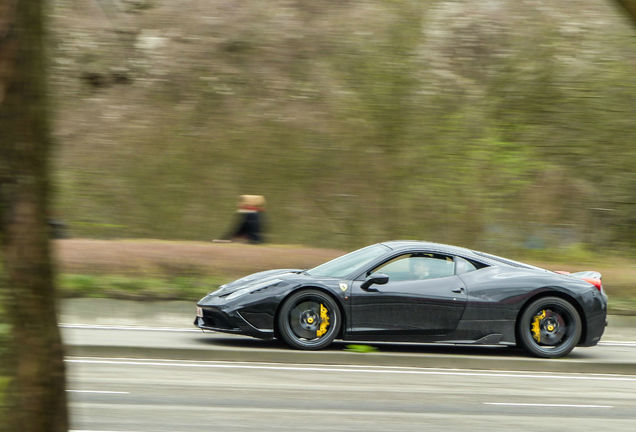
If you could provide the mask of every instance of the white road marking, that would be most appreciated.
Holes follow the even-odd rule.
[[[599,345],[604,346],[621,346],[636,347],[636,342],[632,341],[602,341],[604,342],[599,342],[598,346]]]
[[[69,356],[64,359],[110,360],[163,362],[170,363],[189,363],[212,364],[252,365],[280,366],[283,363],[258,361],[257,362],[245,361],[201,360],[173,359],[147,358],[111,357],[87,356]],[[452,371],[463,372],[461,371],[498,373],[508,373],[525,374],[529,371],[516,370],[480,369],[471,369],[432,367],[400,366],[372,365],[338,364],[331,364],[311,363],[310,366],[319,366],[349,368],[362,368],[366,369],[370,368],[396,370],[427,370],[448,372]],[[600,377],[615,377],[636,376],[627,374],[593,373],[582,373],[572,372],[571,375],[599,376]],[[309,364],[299,363],[284,363],[297,366],[306,366]],[[558,372],[536,372],[546,374],[558,374]]]
[[[139,366],[151,366],[197,368],[240,369],[267,370],[295,371],[306,372],[336,372],[382,374],[442,375],[451,376],[474,376],[483,377],[506,378],[555,379],[597,381],[619,381],[636,382],[636,376],[631,375],[589,374],[573,374],[563,373],[557,374],[483,370],[457,369],[410,368],[406,367],[399,368],[385,367],[330,365],[289,365],[254,363],[246,364],[238,364],[234,362],[219,362],[189,361],[162,359],[105,358],[69,357],[64,360],[69,363],[100,364]]]
[[[243,415],[257,415],[262,414],[265,418],[270,419],[274,416],[287,415],[291,417],[300,416],[305,419],[309,416],[329,416],[332,420],[341,416],[350,419],[354,416],[359,416],[363,418],[369,418],[378,417],[385,421],[389,419],[402,420],[406,418],[420,422],[430,419],[441,420],[452,420],[450,424],[460,418],[464,421],[474,422],[476,418],[474,414],[468,414],[457,412],[447,414],[423,411],[420,412],[370,409],[369,410],[351,409],[345,407],[315,408],[304,407],[300,408],[291,408],[269,407],[264,408],[232,406],[195,406],[171,405],[169,408],[171,412],[186,416],[188,415],[206,413],[213,414],[217,413],[224,417],[233,416],[239,418]],[[123,412],[128,411],[138,415],[142,413],[150,416],[155,411],[167,408],[145,405],[125,404],[127,405],[117,405],[116,409]],[[72,407],[79,409],[109,410],[114,408],[109,404],[83,403],[73,403]],[[497,414],[482,413],[478,415],[479,419],[487,419],[491,426],[501,420],[501,416]],[[546,418],[562,419],[561,413],[556,412]],[[510,430],[518,429],[519,424],[515,424],[516,428]],[[89,432],[106,432],[104,431],[85,431]],[[344,430],[336,428],[334,430]]]
[[[151,331],[180,332],[209,332],[214,333],[210,330],[203,330],[195,328],[183,328],[161,327],[132,326],[108,325],[99,325],[77,324],[62,323],[57,326],[61,328],[82,329],[105,330],[128,330]]]
[[[75,393],[83,393],[104,394],[130,394],[129,392],[117,391],[109,391],[89,390],[66,390],[66,392]]]
[[[613,406],[605,405],[588,405],[566,404],[553,404],[531,403],[503,403],[487,402],[484,402],[483,405],[509,406],[530,407],[555,407],[578,408],[613,408]]]

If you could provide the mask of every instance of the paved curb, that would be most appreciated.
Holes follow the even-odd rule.
[[[221,361],[314,364],[371,366],[490,370],[567,373],[620,374],[636,375],[636,362],[608,362],[577,358],[551,359],[540,359],[528,357],[508,357],[508,348],[493,348],[493,350],[507,350],[502,356],[490,355],[465,355],[465,349],[458,348],[461,352],[456,354],[406,353],[385,353],[381,352],[363,353],[355,353],[343,351],[322,351],[310,352],[276,349],[179,349],[148,347],[133,347],[90,345],[71,345],[66,347],[66,356],[93,357],[163,359],[201,361]],[[514,355],[519,352],[511,351]]]

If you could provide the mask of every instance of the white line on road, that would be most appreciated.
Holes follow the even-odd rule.
[[[566,404],[554,404],[532,403],[503,403],[487,402],[484,402],[483,405],[509,406],[530,407],[555,407],[578,408],[613,408],[613,406],[605,405],[588,405]]]
[[[130,392],[121,392],[102,390],[66,390],[67,392],[72,393],[89,393],[108,394],[130,394]]]
[[[344,430],[338,419],[342,418],[350,420],[354,418],[367,419],[379,418],[387,428],[383,429],[371,428],[375,430],[396,430],[395,425],[408,419],[409,422],[418,421],[419,430],[428,430],[427,426],[429,421],[445,425],[442,430],[453,430],[452,425],[460,426],[459,430],[519,430],[519,420],[506,420],[499,414],[480,413],[476,414],[469,414],[456,410],[447,413],[439,412],[432,412],[425,409],[421,411],[409,411],[374,409],[352,409],[340,406],[323,408],[301,407],[296,408],[292,407],[283,408],[271,406],[265,407],[172,405],[168,408],[174,416],[210,415],[213,420],[218,413],[220,418],[232,417],[238,422],[245,419],[246,426],[250,424],[249,415],[266,420],[279,419],[295,420],[305,422],[315,419],[319,422],[329,418],[329,425],[337,424],[341,427],[325,427],[324,430]],[[122,404],[115,407],[122,415],[129,411],[130,415],[144,415],[151,417],[157,411],[166,410],[166,406],[156,406],[144,404]],[[114,408],[109,404],[88,403],[73,403],[71,407],[80,410],[93,410],[106,411]],[[561,412],[553,412],[545,416],[544,421],[554,420],[559,421],[563,420]],[[265,423],[259,423],[260,429],[270,430],[275,427],[266,428],[272,423]],[[299,430],[298,426],[294,429],[288,426],[285,430]],[[349,430],[363,430],[362,426]],[[514,426],[506,429],[506,425]],[[632,430],[627,428],[620,430]],[[465,424],[469,426],[460,427]]]
[[[467,376],[507,378],[553,379],[599,381],[621,381],[636,382],[636,376],[614,375],[590,375],[535,373],[461,369],[446,370],[423,368],[396,368],[360,367],[325,365],[315,365],[309,366],[303,365],[285,366],[277,364],[262,364],[258,363],[246,364],[237,364],[233,362],[177,361],[165,359],[90,358],[83,358],[69,357],[64,360],[69,363],[100,364],[115,365],[150,366],[196,368],[241,369],[264,370],[296,371],[305,372],[336,372],[382,374],[406,374],[429,375]]]
[[[109,391],[89,390],[66,390],[66,392],[75,393],[84,393],[105,394],[130,394],[129,392],[117,391]]]
[[[74,324],[62,323],[57,326],[61,328],[80,329],[107,330],[127,330],[150,331],[175,332],[196,332],[200,333],[203,332],[201,329],[189,328],[180,328],[158,327],[132,326],[108,325],[98,325],[78,324]],[[207,330],[205,332],[212,332],[214,331]]]
[[[623,346],[636,347],[636,342],[630,341],[606,341],[602,342],[599,342],[599,345],[604,346]]]
[[[249,361],[198,360],[176,359],[144,358],[114,357],[84,356],[69,356],[64,359],[106,360],[113,361],[143,361],[173,363],[222,364],[279,366],[283,364],[298,366],[306,366],[309,364],[301,363],[288,363],[257,361],[253,362]],[[516,370],[478,369],[469,369],[438,367],[397,366],[376,365],[336,364],[331,364],[311,363],[310,366],[318,366],[348,368],[367,369],[372,368],[380,370],[421,370],[450,372],[454,371],[459,372],[467,371],[474,372],[503,373],[525,374],[529,371]],[[636,375],[603,373],[585,373],[584,376],[609,377],[619,377],[632,376],[636,379]],[[573,372],[572,373],[564,372],[562,373],[573,375],[582,375],[584,374]],[[551,374],[557,374],[560,372],[539,372],[536,373]]]

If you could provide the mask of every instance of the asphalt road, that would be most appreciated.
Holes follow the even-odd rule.
[[[216,362],[68,357],[67,361],[72,431],[190,431],[201,430],[224,431],[426,431],[535,431],[540,430],[578,431],[633,431],[636,419],[636,376],[496,371],[457,369],[315,365],[248,362]]]

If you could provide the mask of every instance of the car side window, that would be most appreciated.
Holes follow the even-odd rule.
[[[455,258],[456,268],[456,274],[458,275],[466,273],[473,271],[477,269],[475,265],[469,261],[461,257],[456,256]]]
[[[451,276],[455,274],[455,263],[451,257],[435,254],[404,254],[384,263],[372,270],[373,273],[383,273],[388,275],[390,281],[403,281],[420,280],[437,278]]]

